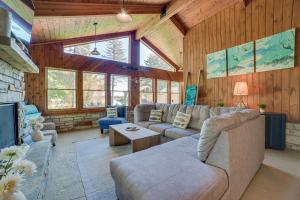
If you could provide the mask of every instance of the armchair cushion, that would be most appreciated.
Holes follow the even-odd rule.
[[[116,117],[118,118],[111,118],[106,117],[99,119],[99,121],[98,122],[101,129],[108,129],[109,127],[109,125],[113,125],[118,124],[126,123],[126,119],[124,118]]]

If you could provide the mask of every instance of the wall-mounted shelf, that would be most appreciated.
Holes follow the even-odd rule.
[[[0,36],[0,58],[19,70],[23,72],[34,73],[39,73],[39,69],[33,62],[30,57],[23,52],[21,48],[17,45],[14,39],[6,37]]]

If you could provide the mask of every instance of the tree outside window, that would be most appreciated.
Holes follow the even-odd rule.
[[[168,82],[165,80],[157,80],[157,103],[168,103]]]
[[[98,73],[84,72],[83,73],[83,107],[86,108],[90,108],[105,107],[106,101],[106,97],[105,86],[106,78],[105,74]]]
[[[75,71],[67,70],[61,70],[47,68],[47,101],[48,109],[67,109],[76,108],[76,73]]]
[[[111,95],[112,105],[115,106],[128,106],[129,102],[129,77],[127,76],[115,75],[111,75]]]
[[[171,103],[174,104],[179,104],[180,102],[180,84],[179,82],[171,81]]]
[[[140,103],[142,104],[153,103],[153,80],[149,78],[140,78]]]

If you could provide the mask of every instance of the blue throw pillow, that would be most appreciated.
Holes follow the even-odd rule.
[[[38,110],[36,106],[34,105],[28,105],[24,106],[25,111],[25,115],[34,114],[34,113],[38,113]]]

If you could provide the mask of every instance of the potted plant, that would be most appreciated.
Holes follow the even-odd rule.
[[[220,102],[216,105],[219,107],[224,107],[224,105],[225,105],[223,101]]]
[[[257,106],[259,106],[260,113],[264,113],[266,108],[266,104],[265,103],[261,103]]]

